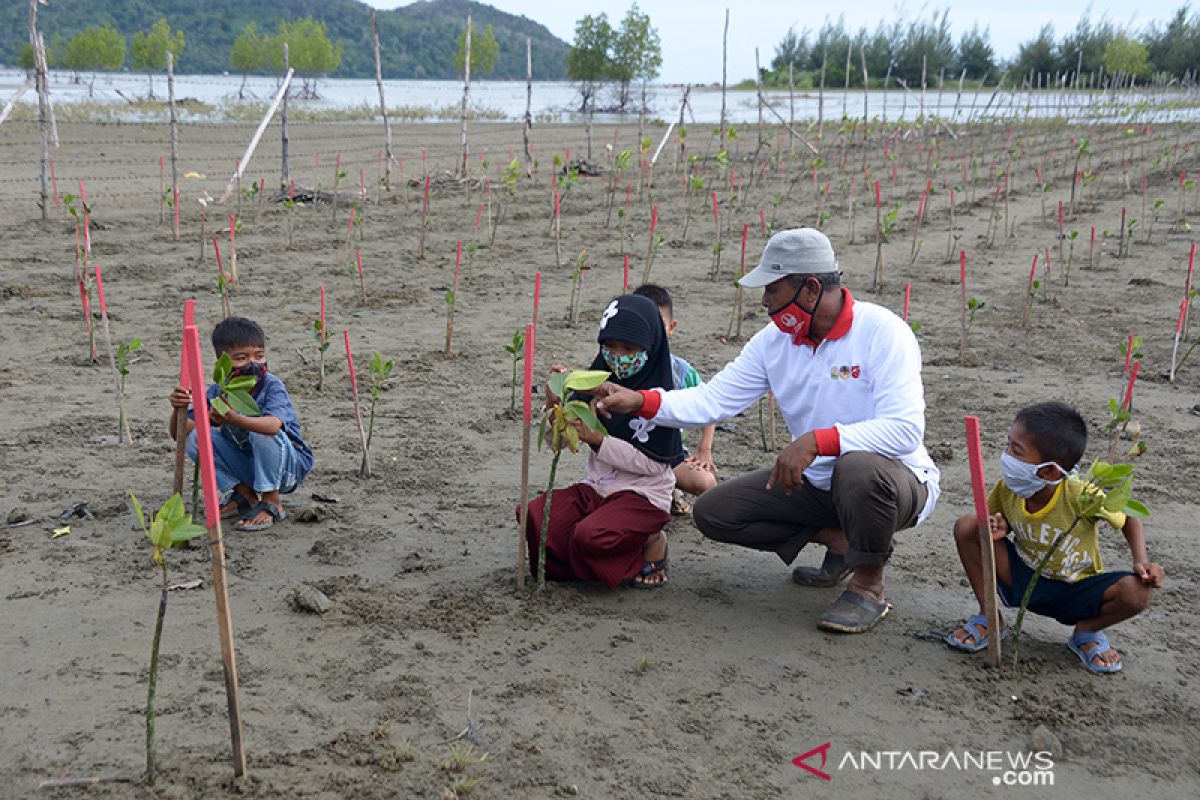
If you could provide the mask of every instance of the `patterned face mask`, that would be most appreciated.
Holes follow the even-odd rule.
[[[633,354],[623,355],[617,355],[613,353],[606,347],[602,346],[601,351],[603,359],[610,369],[618,379],[627,379],[638,373],[648,362],[648,353],[643,350]]]

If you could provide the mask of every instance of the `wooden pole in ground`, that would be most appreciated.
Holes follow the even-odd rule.
[[[789,88],[789,146],[788,150],[790,156],[794,151],[794,135],[793,130],[795,125],[794,110],[794,64],[789,62],[788,72]]]
[[[178,494],[182,497],[184,475],[187,434],[186,425],[188,417],[186,409],[175,409],[174,414],[175,420],[176,442],[175,464],[173,482],[173,494]],[[194,300],[189,299],[184,302],[184,328],[194,327]],[[179,386],[187,386],[188,377],[181,358]],[[195,516],[199,510],[193,508],[191,513]]]
[[[101,312],[101,316],[105,340],[114,382],[119,415],[118,442],[124,435],[125,443],[133,444],[129,422],[124,410],[124,399],[120,375],[117,367],[115,353],[112,342],[109,320],[107,315],[101,267],[97,263],[93,267]]]
[[[525,327],[524,352],[525,363],[524,367],[522,449],[521,464],[520,509],[516,586],[518,591],[523,591],[525,587],[526,535],[528,517],[530,442],[532,426],[532,381],[534,354],[534,325],[528,322]]]
[[[175,220],[174,239],[179,240],[179,193],[177,157],[178,153],[177,114],[174,91],[173,68],[174,57],[172,52],[167,51],[167,73],[170,125],[169,137],[171,157],[172,185],[172,195],[175,206]]]
[[[281,192],[290,191],[289,154],[288,113],[288,102],[287,91],[283,96],[281,115]],[[289,65],[289,52],[288,43],[283,43],[283,66],[285,74],[291,73]]]
[[[226,577],[224,549],[220,518],[220,500],[217,489],[207,405],[205,376],[203,372],[198,332],[194,325],[184,328],[185,366],[188,372],[188,385],[192,392],[196,427],[201,480],[205,499],[204,505],[214,593],[216,598],[217,619],[230,728],[232,758],[235,777],[243,777],[246,771],[246,760],[242,737],[242,728],[236,659]]]
[[[470,83],[472,23],[470,14],[467,18],[465,37],[463,94],[461,109],[461,137],[462,155],[460,175],[464,180],[468,177],[468,166],[469,150],[467,132],[467,114]]]
[[[375,9],[371,9],[371,19],[375,67],[375,73],[380,102],[380,112],[383,119],[385,135],[385,151],[386,163],[384,177],[384,183],[387,191],[391,192],[391,168],[393,160],[391,127],[386,104],[381,68],[380,40],[377,26]]]
[[[824,94],[826,78],[827,56],[828,58],[827,49],[823,53],[820,77],[818,101],[818,130],[817,145],[818,149],[823,148],[824,108]]]
[[[1001,652],[1000,625],[997,600],[995,554],[989,527],[986,484],[984,480],[979,421],[976,416],[966,416],[965,421],[969,465],[978,525],[983,567],[983,604],[988,626],[987,658],[989,666],[998,667],[1001,662]]]
[[[38,96],[39,112],[40,161],[41,168],[40,177],[40,203],[42,220],[48,220],[49,193],[48,158],[48,126],[47,67],[39,43],[39,38],[36,28],[37,0],[30,0],[29,19],[29,37],[35,63],[35,79]]]
[[[531,37],[526,37],[526,54],[527,76],[526,94],[527,100],[523,129],[523,136],[525,167],[526,176],[531,179],[533,171],[529,137],[532,124],[531,108],[532,84]]]
[[[851,40],[848,44],[847,55],[845,69],[845,76],[843,97],[842,118],[844,121],[848,115],[848,97],[850,85],[850,69],[852,54],[853,43]]]
[[[720,147],[724,148],[726,133],[726,104],[727,82],[727,46],[729,22],[729,9],[725,9],[725,17],[723,38],[722,63],[721,102],[719,134],[719,139]]]

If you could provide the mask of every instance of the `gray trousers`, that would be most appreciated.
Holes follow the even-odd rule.
[[[771,469],[758,470],[723,483],[700,496],[694,504],[693,516],[696,526],[707,538],[776,553],[788,565],[822,528],[840,528],[850,540],[846,561],[848,567],[885,565],[892,552],[894,532],[914,526],[929,494],[925,485],[901,462],[875,453],[851,452],[837,458],[829,491],[817,489],[806,482],[788,496],[779,485],[768,491],[766,485]]]

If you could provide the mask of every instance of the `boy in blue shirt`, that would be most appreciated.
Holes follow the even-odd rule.
[[[715,424],[703,427],[697,452],[675,468],[676,484],[672,501],[672,514],[680,515],[689,513],[691,508],[681,495],[684,491],[697,497],[717,485],[716,473],[717,469],[713,457],[713,444],[715,436]],[[656,304],[662,317],[667,336],[671,337],[678,323],[673,316],[673,301],[669,291],[659,285],[645,284],[634,290],[633,294],[645,296]],[[674,389],[689,388],[703,384],[696,369],[684,359],[672,352],[671,357]]]
[[[210,423],[213,427],[212,445],[218,490],[227,494],[221,505],[221,519],[238,518],[235,529],[246,531],[265,530],[285,517],[280,495],[294,491],[312,468],[313,458],[312,450],[302,437],[294,407],[282,380],[268,371],[264,331],[258,324],[246,318],[228,317],[215,327],[212,334],[212,343],[217,356],[227,354],[231,359],[233,376],[254,376],[258,381],[251,393],[261,412],[256,416],[245,416],[233,410],[222,416],[208,406]],[[191,392],[180,385],[170,394],[170,403],[174,409],[189,409],[187,455],[195,462],[198,452],[197,438],[194,428]],[[217,396],[219,387],[212,383],[205,392],[209,402]],[[173,413],[169,424],[171,437],[176,437],[176,421]]]

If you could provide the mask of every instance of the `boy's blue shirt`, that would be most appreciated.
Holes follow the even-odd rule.
[[[297,465],[297,483],[301,482],[313,467],[313,454],[311,448],[302,437],[300,426],[293,404],[282,380],[273,373],[267,372],[256,392],[253,396],[263,416],[273,416],[281,420],[282,428],[295,448]],[[210,401],[218,395],[219,387],[215,384],[209,384],[205,397]],[[189,417],[194,416],[189,409]]]

